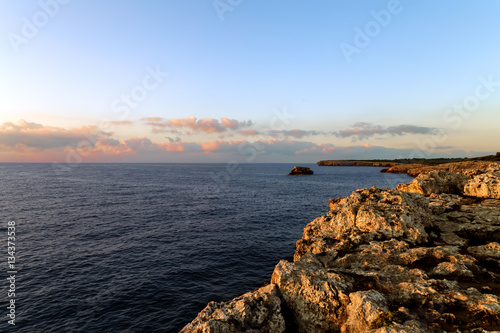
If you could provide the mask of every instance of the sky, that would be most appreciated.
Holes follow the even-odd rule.
[[[480,156],[499,152],[500,96],[500,2],[493,0],[477,2],[458,0],[308,1],[302,0],[156,0],[147,1],[47,0],[33,1],[3,0],[0,6],[0,162],[38,162],[83,163],[89,162],[221,163],[314,162],[327,159],[366,159]]]

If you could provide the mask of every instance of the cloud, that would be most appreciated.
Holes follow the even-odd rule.
[[[198,133],[205,133],[209,134],[214,133],[221,133],[230,130],[237,130],[243,128],[252,126],[253,124],[252,120],[244,121],[240,121],[233,119],[223,118],[219,121],[218,119],[208,118],[198,119],[193,116],[183,118],[178,118],[166,119],[154,117],[150,118],[143,118],[147,125],[151,126],[154,133],[168,132],[179,133],[179,131],[183,131],[187,134]]]
[[[331,132],[332,135],[341,138],[351,138],[355,140],[367,139],[376,136],[390,135],[391,136],[399,136],[415,134],[420,135],[435,135],[440,133],[440,129],[436,128],[410,125],[402,125],[386,127],[363,122],[358,122],[353,125],[354,129],[348,129]]]
[[[240,135],[247,136],[256,136],[260,134],[260,132],[256,130],[250,129],[246,130],[242,130],[238,132]]]
[[[131,125],[132,123],[132,121],[126,120],[122,121],[107,121],[107,123],[118,126],[125,125]]]
[[[296,155],[303,154],[311,152],[315,152],[317,149],[317,147],[313,147],[309,149],[308,148],[298,151],[295,152]]]
[[[205,151],[215,151],[220,149],[221,145],[224,142],[220,141],[212,140],[214,141],[205,142],[201,142],[200,145],[201,149]]]
[[[296,139],[300,139],[304,137],[309,136],[324,135],[325,133],[321,131],[309,130],[294,129],[290,130],[272,130],[268,132],[268,135],[275,137],[291,137]]]
[[[453,149],[456,147],[452,146],[437,146],[435,147],[432,148],[438,150],[444,150]]]
[[[124,142],[119,141],[114,139],[101,139],[91,146],[85,147],[80,147],[74,148],[70,147],[65,150],[68,151],[72,150],[79,153],[83,156],[98,155],[103,155],[110,156],[108,155],[116,156],[123,155],[127,156],[136,154],[134,150]]]
[[[166,137],[169,141],[170,142],[180,142],[182,141],[181,138],[177,137],[175,139],[170,137]]]
[[[159,117],[147,117],[140,119],[147,122],[159,122],[163,121],[163,118]]]
[[[239,122],[239,121],[233,119],[229,119],[224,117],[225,118],[221,118],[221,125],[226,128],[230,129],[235,130],[241,127],[247,127],[252,125],[252,123],[250,120],[248,121]]]
[[[455,151],[444,154],[430,151],[425,152],[412,149],[402,149],[371,145],[369,144],[338,146],[328,143],[316,143],[305,141],[301,141],[277,139],[259,139],[254,141],[240,140],[214,140],[202,142],[164,142],[156,143],[145,137],[134,137],[127,140],[121,141],[110,139],[101,139],[95,145],[88,147],[80,147],[74,151],[91,160],[103,157],[111,158],[122,156],[129,157],[128,161],[161,161],[169,157],[175,158],[171,161],[214,161],[225,162],[232,160],[243,162],[272,162],[295,161],[314,162],[327,159],[386,159],[420,157],[469,156],[471,154],[464,151]],[[476,157],[482,154],[477,152]]]
[[[95,126],[85,126],[78,128],[68,130],[61,128],[48,126],[44,126],[40,124],[20,120],[16,122],[6,122],[0,126],[0,145],[4,151],[12,149],[21,150],[32,149],[36,149],[40,150],[63,147],[70,145],[77,145],[83,142],[94,142],[101,138],[109,137],[112,133],[107,133],[100,130]]]

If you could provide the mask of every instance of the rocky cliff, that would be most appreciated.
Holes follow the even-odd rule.
[[[490,164],[487,169],[461,168],[458,173],[442,170],[421,174],[410,183],[399,185],[396,190],[372,188],[356,190],[348,197],[331,200],[330,211],[307,225],[302,238],[298,240],[293,262],[282,261],[277,264],[268,285],[227,302],[211,303],[180,332],[340,332],[344,333],[369,332],[491,332],[500,330],[500,164]]]
[[[428,173],[428,172],[441,170],[448,171],[455,173],[465,173],[469,175],[474,175],[482,172],[481,170],[489,169],[489,167],[497,165],[497,162],[479,161],[467,161],[463,162],[457,162],[437,164],[433,165],[419,164],[400,164],[392,166],[384,171],[391,173],[405,173],[410,176],[415,177],[422,173]]]

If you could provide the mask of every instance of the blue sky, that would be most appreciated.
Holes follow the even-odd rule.
[[[0,3],[1,36],[0,51],[2,74],[0,81],[0,161],[65,161],[69,151],[79,155],[83,161],[225,162],[229,159],[242,159],[241,146],[261,142],[255,162],[301,162],[332,158],[378,158],[409,156],[469,156],[498,151],[500,88],[499,2],[492,1],[363,1],[258,1],[254,0],[186,1],[100,1],[58,0],[24,1],[5,0]],[[136,92],[135,104],[125,112],[118,112],[116,100]],[[155,82],[149,76],[155,71],[161,73],[161,82]],[[356,52],[346,56],[341,45],[352,47]],[[237,122],[223,127],[223,118]],[[145,79],[151,89],[141,90]],[[277,122],[284,113],[291,116]]]

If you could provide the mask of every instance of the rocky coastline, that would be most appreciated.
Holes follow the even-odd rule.
[[[382,171],[392,173],[405,173],[413,177],[417,177],[419,174],[442,170],[449,171],[453,173],[465,173],[472,176],[476,173],[489,167],[492,162],[476,161],[466,161],[462,162],[456,162],[439,164],[435,165],[417,164],[402,164],[394,165],[387,169]]]
[[[365,188],[357,190],[347,197],[330,200],[330,211],[309,223],[305,228],[302,238],[298,240],[293,262],[282,260],[276,265],[269,284],[227,302],[211,302],[180,332],[337,332],[346,333],[369,332],[462,332],[479,333],[500,331],[500,163],[491,162],[464,165],[445,170],[422,171],[411,182],[398,185],[396,189]]]
[[[319,166],[363,166],[386,167],[390,167],[401,164],[400,163],[387,161],[372,161],[350,160],[323,160],[317,162],[318,167]]]

